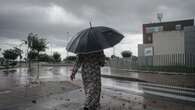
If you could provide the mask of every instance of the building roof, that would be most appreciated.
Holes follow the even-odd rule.
[[[181,25],[181,30],[185,29],[184,28],[184,27],[189,26],[194,26],[194,19],[187,19],[185,20],[171,21],[163,22],[153,23],[143,24],[143,29],[146,27],[154,27],[163,26],[163,29],[164,31],[168,31],[175,30],[175,26],[177,25]]]

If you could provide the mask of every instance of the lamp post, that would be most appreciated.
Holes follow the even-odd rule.
[[[0,47],[0,65],[2,64],[1,57],[1,53],[2,55],[1,51],[2,49]]]
[[[2,48],[0,48],[0,58],[1,56],[1,52]]]
[[[115,57],[115,47],[113,45],[113,54]]]
[[[67,33],[67,37],[66,46],[67,44],[67,43],[69,40],[70,33],[68,31]],[[67,50],[66,49],[65,47],[66,57],[70,56],[69,55],[69,54]]]

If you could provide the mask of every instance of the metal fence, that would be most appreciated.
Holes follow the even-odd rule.
[[[146,56],[134,58],[117,58],[111,59],[109,64],[113,67],[115,67],[125,69],[136,69],[140,70],[157,71],[163,71],[180,72],[195,72],[195,55],[193,54],[173,54],[169,55],[164,55]]]
[[[164,66],[177,65],[181,65],[190,66],[195,65],[195,55],[193,54],[173,54],[169,55],[162,55],[148,56],[138,57],[138,61],[137,61],[140,67],[141,66],[147,66],[145,65],[154,66]]]
[[[136,57],[134,60],[131,58],[111,58],[113,59],[109,60],[108,65],[110,65],[112,67],[123,69],[131,69],[131,67],[139,65],[138,64],[138,62],[136,61],[138,61]]]

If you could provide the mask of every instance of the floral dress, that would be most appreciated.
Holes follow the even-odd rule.
[[[84,88],[85,96],[86,94],[85,107],[86,107],[90,110],[95,110],[100,104],[101,85],[101,66],[104,66],[105,60],[105,56],[102,50],[101,52],[99,52],[88,54],[79,54],[76,62],[73,69],[73,73],[76,73],[80,67],[82,67],[81,71],[82,75],[82,77]]]

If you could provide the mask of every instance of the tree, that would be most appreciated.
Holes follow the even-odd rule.
[[[117,59],[116,58],[118,59],[119,57],[115,55],[111,55],[112,60],[113,59]]]
[[[27,40],[28,46],[32,52],[33,51],[34,51],[38,53],[38,55],[41,51],[45,51],[45,50],[47,47],[47,43],[46,39],[40,38],[39,39],[38,34],[36,34],[30,33],[28,36]]]
[[[60,62],[61,60],[61,56],[58,52],[54,52],[53,57],[55,61],[56,62]]]
[[[105,60],[108,61],[111,59],[109,57],[105,57]]]
[[[127,58],[132,56],[132,52],[128,50],[123,51],[121,52],[121,56],[124,58]]]
[[[75,56],[67,56],[65,60],[64,58],[64,61],[74,61],[78,58]]]
[[[4,58],[6,59],[6,65],[8,68],[9,62],[10,61],[12,62],[9,64],[13,64],[11,65],[13,66],[17,64],[13,61],[15,60],[19,57],[17,56],[20,56],[22,52],[23,51],[19,49],[15,47],[16,48],[4,50],[3,54],[2,52]]]
[[[27,39],[28,40],[24,42],[28,45],[28,57],[29,55],[28,59],[29,63],[29,68],[31,68],[31,60],[35,58],[33,57],[36,57],[38,62],[38,70],[39,68],[39,60],[38,58],[40,57],[38,57],[40,53],[40,52],[45,51],[45,50],[47,47],[47,43],[46,39],[40,38],[39,39],[38,34],[30,33],[29,32]]]
[[[29,51],[28,54],[28,58],[30,61],[35,60],[36,60],[36,59],[38,55],[38,53],[34,51]]]
[[[39,58],[38,60],[40,52],[45,51],[46,47],[47,49],[47,44],[46,39],[41,38],[37,35],[39,34],[29,33],[26,41],[24,41],[26,45],[27,43],[28,47],[28,58],[29,66],[29,70],[31,70],[31,60],[34,59],[35,56],[38,62],[37,65],[38,63],[37,68],[38,66],[38,71],[37,80],[39,77]]]
[[[46,54],[39,54],[39,61],[46,62],[54,62],[54,60],[53,56],[50,56]]]
[[[16,47],[14,47],[14,49],[20,59],[22,59],[22,55],[23,51],[20,49]]]
[[[111,55],[112,60],[113,58],[117,58],[116,57],[115,55]]]
[[[7,60],[15,60],[19,57],[17,56],[20,56],[22,51],[20,49],[16,48],[12,49],[3,50],[5,51],[2,53],[4,58]]]

